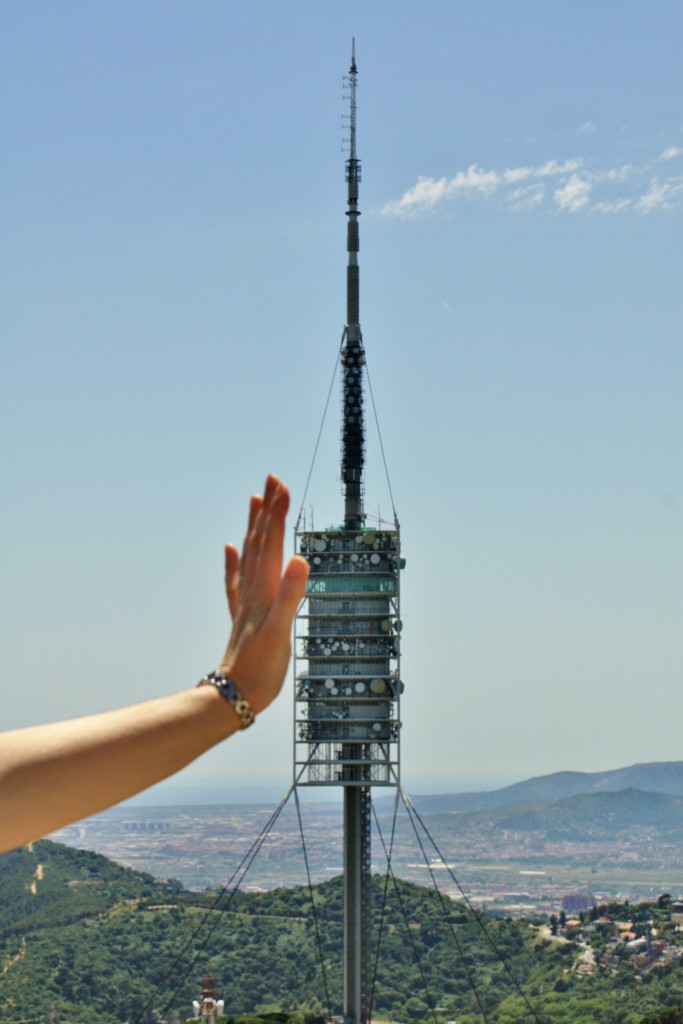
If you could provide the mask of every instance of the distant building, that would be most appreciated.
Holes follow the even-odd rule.
[[[568,894],[562,897],[562,909],[566,912],[574,914],[578,913],[583,910],[591,909],[597,905],[595,897],[589,892],[577,892]]]

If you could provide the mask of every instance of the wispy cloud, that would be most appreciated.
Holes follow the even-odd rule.
[[[594,172],[591,177],[594,183],[615,182],[625,182],[634,170],[633,165],[628,164],[618,168],[611,168],[605,171]]]
[[[482,202],[497,201],[513,212],[547,209],[572,214],[583,212],[618,214],[633,210],[643,213],[665,210],[683,209],[683,176],[652,177],[655,166],[670,162],[683,155],[683,149],[672,145],[644,165],[625,164],[600,168],[588,164],[578,155],[563,160],[549,159],[539,165],[522,165],[501,170],[481,168],[476,162],[448,177],[435,178],[422,175],[399,199],[388,201],[380,211],[386,217],[409,219],[436,213],[451,202],[465,199]],[[591,125],[587,122],[580,130],[585,134]]]
[[[555,160],[551,160],[537,167],[529,166],[523,166],[504,170],[502,177],[503,181],[507,183],[514,183],[534,178],[541,178],[569,173],[578,169],[583,164],[579,158],[573,158],[560,165]]]
[[[534,184],[516,189],[510,193],[509,200],[511,208],[518,211],[528,210],[541,205],[544,199],[545,193],[545,186],[539,182]]]
[[[573,173],[566,183],[555,190],[553,194],[553,198],[558,207],[562,210],[566,210],[573,213],[579,210],[588,204],[591,185],[585,178],[581,178]]]
[[[629,208],[632,204],[632,200],[627,198],[620,198],[622,199],[600,201],[592,205],[592,211],[597,213],[612,214],[620,213]]]
[[[508,169],[503,172],[503,181],[513,183],[526,180],[532,176],[534,168],[530,167],[520,167],[516,168]]]
[[[444,177],[437,179],[420,176],[415,185],[398,200],[385,206],[382,211],[385,215],[402,217],[409,216],[414,212],[428,212],[447,199],[459,195],[463,196],[477,194],[486,197],[492,194],[500,185],[501,177],[497,172],[481,170],[474,163],[465,171],[459,171],[450,181]]]
[[[477,192],[487,196],[495,191],[500,183],[500,176],[494,171],[486,171],[473,164],[464,172],[460,172],[448,183],[447,187],[449,194],[473,192]]]
[[[388,203],[381,210],[384,215],[405,218],[430,212],[443,202],[454,197],[489,198],[502,187],[533,179],[565,175],[581,167],[582,161],[578,158],[572,158],[561,164],[552,159],[537,167],[527,166],[506,169],[502,172],[483,169],[472,163],[465,171],[459,171],[450,179],[443,177],[439,179],[422,177],[399,199]]]
[[[545,177],[566,174],[578,170],[582,165],[583,161],[579,158],[572,158],[559,165],[556,160],[549,160],[534,171],[534,177]]]
[[[595,133],[597,131],[597,127],[592,121],[588,120],[579,128],[577,134],[582,135],[586,135]]]
[[[683,178],[679,177],[662,182],[655,178],[651,182],[648,191],[640,197],[637,203],[637,208],[646,214],[662,209],[671,209],[681,204],[683,197]]]

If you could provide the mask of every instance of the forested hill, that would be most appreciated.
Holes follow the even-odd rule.
[[[683,797],[683,762],[657,762],[638,764],[618,769],[594,773],[563,771],[533,778],[492,791],[434,795],[420,797],[419,804],[421,811],[430,812],[438,811],[451,812],[489,810],[500,807],[553,802],[570,797],[590,793],[604,793],[632,789],[648,793],[659,793]]]
[[[232,901],[213,891],[198,895],[114,865],[102,857],[44,841],[0,857],[0,1021],[5,1024],[107,1024],[164,1019],[174,1024],[188,1017],[204,971],[211,971],[229,1014],[297,1011],[300,1024],[340,1013],[341,972],[342,886],[340,877],[314,888],[316,920],[307,888],[237,894]],[[444,1022],[457,1019],[458,1024],[522,1024],[536,1019],[547,1024],[640,1024],[665,1009],[683,1006],[683,977],[673,910],[668,898],[653,907],[608,907],[598,920],[554,935],[532,924],[474,917],[469,910],[428,890],[406,883],[388,884],[384,900],[384,878],[373,878],[375,932],[383,919],[381,948],[373,999],[373,1019]],[[650,919],[667,950],[656,964],[638,968],[619,939],[618,923],[629,915],[637,935]],[[320,935],[325,975],[323,979],[316,943],[316,930]],[[510,977],[516,977],[530,1003],[524,1001]],[[331,996],[331,1008],[325,996],[325,981]],[[153,1012],[142,1014],[150,999]]]
[[[497,834],[512,830],[520,834],[534,834],[548,842],[553,842],[580,837],[583,843],[608,841],[646,827],[652,842],[683,844],[683,797],[627,789],[614,792],[587,793],[552,802],[499,807],[488,811],[462,812],[455,815],[446,811],[433,811],[428,816],[429,825],[443,837],[459,837],[461,841],[471,834],[487,842],[494,842]]]
[[[16,934],[25,935],[35,929],[43,930],[70,924],[80,918],[97,916],[126,900],[159,898],[168,891],[169,886],[155,881],[152,876],[129,870],[97,854],[71,848],[47,841],[39,841],[0,856],[0,938],[5,939]]]

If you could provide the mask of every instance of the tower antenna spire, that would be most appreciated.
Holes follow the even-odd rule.
[[[359,294],[359,211],[358,206],[361,167],[356,150],[356,103],[357,71],[354,39],[352,43],[351,63],[347,80],[349,90],[350,122],[349,154],[345,166],[347,189],[347,272],[346,321],[341,358],[343,369],[343,396],[341,475],[344,487],[345,507],[344,523],[347,530],[361,527],[365,519],[363,505],[363,472],[365,453],[365,431],[362,392],[362,370],[365,360],[360,323]]]
[[[350,87],[350,158],[355,160],[356,156],[356,84],[357,68],[355,58],[355,37],[352,40],[352,51],[351,64],[349,69]]]

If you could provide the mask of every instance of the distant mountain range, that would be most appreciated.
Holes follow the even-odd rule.
[[[589,864],[600,871],[590,882],[602,893],[627,893],[632,897],[667,891],[683,895],[683,762],[641,764],[600,773],[559,772],[485,792],[415,797],[412,803],[446,860],[458,865],[459,880],[489,898],[502,884],[515,886],[509,874],[511,864],[543,872],[552,863],[555,893],[576,888],[576,866]],[[165,877],[177,878],[196,889],[229,877],[244,851],[245,837],[261,831],[268,807],[212,807],[156,808],[120,808],[64,831],[58,838]],[[278,820],[278,841],[265,847],[250,877],[252,883],[267,888],[301,883],[305,878],[298,821],[293,807],[288,807]],[[305,810],[309,867],[316,882],[342,869],[342,822],[338,804],[311,803]],[[422,882],[425,868],[417,855],[411,819],[401,811],[396,822],[395,868],[403,879]],[[373,802],[381,828],[393,830],[394,798],[377,795]],[[381,844],[373,842],[377,863],[381,863]],[[492,868],[484,877],[478,869],[483,862]],[[623,880],[623,867],[628,866],[628,887]]]
[[[572,797],[588,794],[614,793],[628,789],[648,793],[655,793],[683,797],[683,761],[644,763],[609,771],[588,773],[565,771],[537,777],[492,791],[421,796],[416,802],[421,812],[432,813],[455,813],[491,810],[498,808],[536,804],[549,804]]]
[[[423,816],[440,836],[463,842],[469,839],[492,845],[498,837],[515,833],[518,839],[532,835],[548,843],[558,843],[568,840],[579,840],[584,843],[607,842],[626,837],[648,843],[651,850],[663,843],[683,846],[683,797],[651,792],[644,792],[631,788],[612,792],[585,793],[546,803],[539,802],[504,806],[481,811],[453,812],[431,811]]]

